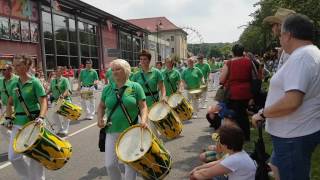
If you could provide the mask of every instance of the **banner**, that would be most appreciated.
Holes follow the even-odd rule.
[[[29,0],[0,0],[0,13],[1,15],[5,15],[11,17],[27,20],[37,21],[39,16],[38,15],[37,3],[33,1]]]

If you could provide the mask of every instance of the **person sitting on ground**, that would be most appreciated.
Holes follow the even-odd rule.
[[[223,159],[211,162],[197,167],[192,170],[190,174],[190,180],[210,179],[219,177],[224,177],[224,175],[228,175],[228,180],[254,180],[255,178],[256,166],[254,161],[250,157],[243,149],[244,139],[244,134],[242,130],[236,126],[224,125],[219,128],[218,133],[218,145],[221,146],[221,152],[230,154]]]
[[[218,102],[218,103],[212,106],[209,106],[208,111],[206,115],[206,117],[209,123],[210,123],[210,127],[212,127],[217,130],[221,125],[223,120],[229,121],[227,120],[231,119],[235,119],[236,118],[236,114],[234,111],[227,108],[226,103],[222,102]]]

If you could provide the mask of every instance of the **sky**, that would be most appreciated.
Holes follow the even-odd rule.
[[[158,17],[163,16],[167,18],[172,22],[179,27],[190,27],[198,32],[202,36],[203,42],[207,43],[228,42],[233,42],[238,40],[245,27],[238,27],[248,24],[253,18],[248,16],[258,8],[252,5],[260,0],[81,0],[107,12],[123,19],[134,19],[152,17]],[[193,31],[187,30],[190,35],[188,38],[195,43],[200,42],[199,38]]]

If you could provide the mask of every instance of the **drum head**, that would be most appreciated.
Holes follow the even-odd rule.
[[[156,103],[152,106],[150,111],[148,115],[148,118],[153,121],[157,121],[161,120],[166,117],[170,110],[171,110],[169,105],[165,103],[161,102],[157,102],[159,103]]]
[[[202,90],[200,89],[197,89],[189,91],[189,94],[198,94],[202,92]]]
[[[19,153],[19,152],[23,152],[27,150],[35,143],[39,136],[40,132],[40,128],[39,126],[35,126],[35,123],[32,122],[24,126],[22,130],[16,135],[15,140],[14,146],[14,150]],[[32,135],[31,133],[32,131]],[[29,141],[28,139],[29,137]]]
[[[143,151],[140,150],[141,146],[141,127],[139,126],[134,126],[123,132],[123,133],[120,137],[117,144],[116,152],[119,159],[125,162],[133,162],[139,159],[144,156],[151,146],[152,142],[152,135],[149,130],[143,129],[142,132],[142,143]]]
[[[59,98],[55,104],[54,108],[54,112],[56,112],[61,109],[59,108],[64,104],[65,100],[60,98]]]
[[[176,93],[175,93],[171,95],[168,100],[168,103],[170,107],[177,107],[178,105],[182,100],[183,99],[184,99],[183,95]]]

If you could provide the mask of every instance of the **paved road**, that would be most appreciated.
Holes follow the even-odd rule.
[[[73,149],[73,154],[71,159],[62,169],[55,171],[46,171],[46,178],[49,180],[88,180],[109,179],[106,171],[104,167],[104,153],[99,152],[97,147],[98,135],[99,130],[96,125],[96,119],[91,121],[83,120],[72,122],[70,129],[70,136],[66,138],[71,142]],[[212,130],[205,119],[205,110],[201,110],[198,119],[194,119],[184,122],[184,126],[183,131],[180,137],[169,141],[165,141],[165,146],[170,152],[173,159],[173,163],[172,168],[169,174],[165,179],[167,180],[188,179],[188,172],[194,167],[200,163],[198,159],[199,152],[211,143],[210,136]],[[7,162],[7,158],[3,154],[0,157],[0,180],[18,180],[19,178],[11,165]],[[208,94],[210,104],[212,101],[213,91]],[[79,104],[80,100],[78,97],[74,97],[74,103]],[[1,152],[5,151],[5,147],[0,147]],[[96,94],[96,98],[99,99],[100,94]]]

